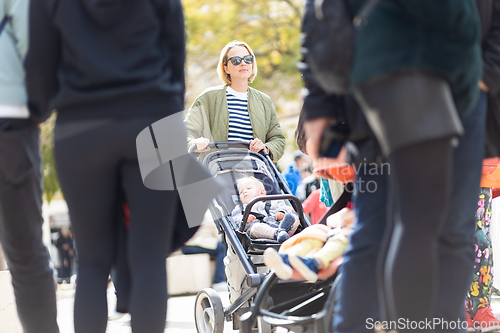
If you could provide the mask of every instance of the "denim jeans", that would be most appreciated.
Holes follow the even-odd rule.
[[[435,299],[435,318],[450,322],[464,319],[464,300],[472,278],[473,262],[473,239],[475,224],[474,217],[477,201],[481,171],[481,162],[484,155],[486,95],[482,92],[476,106],[470,114],[461,118],[465,133],[459,139],[459,145],[455,148],[453,158],[454,167],[453,178],[453,188],[449,215],[439,237],[437,252],[439,263],[439,282]],[[381,316],[377,275],[378,263],[387,221],[387,206],[389,173],[382,169],[374,175],[372,169],[359,168],[354,200],[357,223],[341,267],[342,276],[340,280],[338,296],[334,310],[333,331],[338,332],[356,332],[373,331],[374,322],[381,320]],[[435,332],[459,331],[443,325],[436,325]]]
[[[215,258],[216,265],[213,283],[219,283],[225,281],[225,267],[223,261],[225,254],[224,245],[219,241],[216,249],[208,249],[197,246],[185,246],[181,249],[183,254],[197,254],[206,253]]]

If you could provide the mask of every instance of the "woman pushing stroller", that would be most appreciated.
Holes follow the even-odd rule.
[[[285,139],[280,126],[275,108],[269,96],[248,86],[255,78],[257,74],[257,62],[253,51],[246,43],[239,41],[234,41],[227,44],[221,51],[217,69],[218,75],[225,85],[208,88],[200,94],[190,108],[184,120],[188,135],[188,147],[196,143],[198,150],[205,149],[210,141],[237,141],[246,140],[250,141],[249,149],[255,153],[265,149],[273,161],[278,161],[284,153]]]

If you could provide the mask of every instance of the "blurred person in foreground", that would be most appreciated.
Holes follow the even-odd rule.
[[[42,241],[42,227],[43,221],[41,213],[42,201],[41,179],[40,130],[37,124],[41,120],[30,116],[27,106],[27,98],[24,77],[23,63],[28,47],[28,12],[29,2],[25,0],[5,0],[0,2],[0,157],[0,239],[10,271],[15,295],[18,315],[25,333],[59,333],[56,321],[56,299],[53,272],[49,265],[49,254]]]
[[[130,210],[130,228],[126,239],[128,263],[131,279],[128,309],[131,315],[131,328],[134,333],[159,333],[165,330],[167,303],[167,290],[165,260],[172,247],[174,225],[180,221],[186,222],[177,191],[158,191],[149,189],[143,185],[136,148],[136,138],[141,131],[157,121],[183,110],[185,49],[184,20],[180,0],[125,1],[121,0],[78,0],[62,1],[40,0],[32,3],[30,10],[30,42],[26,65],[30,113],[41,120],[46,119],[55,108],[58,112],[54,136],[54,153],[60,184],[69,209],[79,257],[78,281],[75,294],[74,321],[76,333],[105,333],[107,323],[106,291],[109,273],[113,264],[118,233],[117,226],[121,221],[117,207],[125,200]]]
[[[333,328],[335,332],[373,331],[375,321],[382,320],[388,323],[432,321],[436,317],[451,322],[464,317],[463,299],[468,288],[473,264],[472,237],[474,229],[474,214],[483,156],[485,108],[478,100],[481,65],[479,21],[475,4],[468,0],[423,1],[419,0],[380,1],[358,32],[350,79],[351,89],[381,150],[379,155],[389,166],[389,170],[371,167],[358,169],[355,200],[357,223],[343,262],[339,299],[335,306]],[[324,94],[306,69],[304,76],[309,93],[305,100],[308,153],[317,163],[323,130],[335,117],[332,106],[336,96]],[[350,13],[358,13],[364,1],[347,0]],[[376,162],[377,158],[362,160],[368,156],[358,155],[353,159],[359,165]],[[410,327],[402,325],[387,327],[382,329],[396,329],[401,332],[410,332]],[[371,191],[360,187],[369,182],[377,186]],[[361,141],[355,143],[358,152],[366,152]],[[435,331],[458,330],[447,327],[435,326]],[[421,332],[431,331],[427,325]]]

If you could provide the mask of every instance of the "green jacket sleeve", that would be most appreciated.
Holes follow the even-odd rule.
[[[282,132],[278,118],[276,110],[271,100],[270,99],[266,101],[266,112],[269,112],[271,115],[269,129],[266,135],[265,145],[268,147],[271,154],[272,160],[276,162],[281,158],[284,152],[285,144],[286,144],[285,137]]]
[[[203,101],[202,96],[199,96],[194,102],[189,109],[184,121],[186,127],[187,133],[187,139],[188,149],[193,144],[193,140],[202,137],[208,138],[212,142],[212,137],[208,120],[208,109]]]

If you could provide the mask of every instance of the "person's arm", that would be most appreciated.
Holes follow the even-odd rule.
[[[264,144],[268,149],[271,157],[273,161],[278,161],[283,155],[286,142],[285,137],[281,129],[276,110],[270,98],[265,105],[267,109],[266,112],[270,112],[271,114],[270,126],[268,131],[266,137]]]
[[[337,116],[336,112],[337,108],[336,107],[339,103],[337,95],[330,95],[320,88],[318,84],[315,81],[313,74],[307,64],[302,63],[300,67],[305,88],[303,92],[304,103],[303,108],[301,111],[305,122],[320,118],[336,118]],[[306,61],[304,57],[302,61]]]
[[[202,96],[199,96],[191,106],[184,120],[184,123],[186,127],[187,133],[188,148],[195,143],[194,140],[203,137],[211,140],[212,136],[211,135],[207,116],[208,110],[202,100]]]
[[[16,46],[16,48],[19,53],[21,60],[25,59],[28,47],[28,33],[29,5],[29,0],[12,0],[6,2],[11,4],[10,5],[6,14],[10,17],[10,23],[12,28],[13,36]]]
[[[28,105],[32,119],[36,122],[40,123],[46,120],[50,115],[52,111],[50,103],[51,99],[58,90],[57,70],[60,59],[60,47],[59,34],[55,27],[51,21],[51,8],[48,4],[48,1],[36,0],[38,1],[31,1],[29,9],[29,46],[27,55],[25,61],[26,79],[26,83],[28,95]]]
[[[483,43],[483,77],[482,81],[486,87],[488,92],[493,95],[497,94],[500,90],[500,0],[493,0],[493,10],[490,30]]]
[[[303,121],[303,129],[305,133],[306,152],[315,163],[319,157],[319,150],[323,131],[331,121],[338,117],[337,111],[339,106],[338,97],[334,95],[330,95],[323,91],[315,81],[313,74],[305,61],[304,56],[300,68],[302,73],[302,77],[305,85],[304,93],[304,103],[302,111]]]
[[[185,43],[185,31],[183,10],[182,5],[180,0],[165,0],[164,4],[166,8],[164,23],[164,30],[168,48],[172,57],[169,64],[173,74],[174,82],[182,82],[184,88],[185,84],[185,62],[186,58]]]

